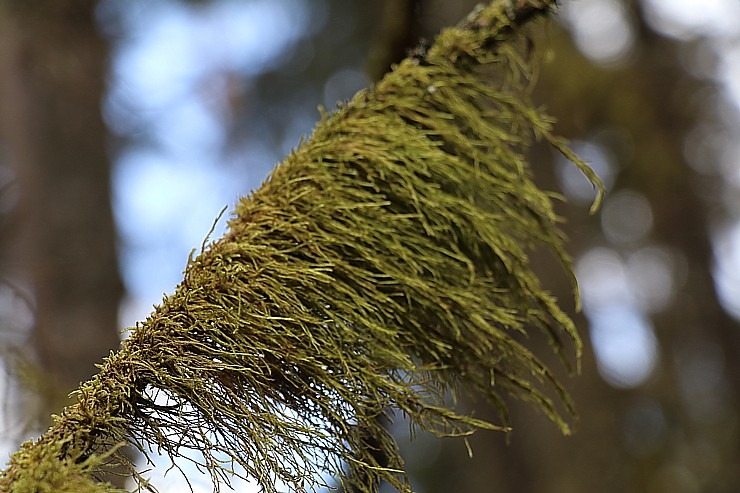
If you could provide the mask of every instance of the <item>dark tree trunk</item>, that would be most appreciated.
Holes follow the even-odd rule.
[[[4,2],[0,23],[0,136],[20,185],[21,195],[17,230],[8,256],[8,267],[20,271],[32,281],[35,304],[35,325],[31,340],[32,352],[52,391],[44,396],[43,415],[58,410],[62,398],[95,372],[94,364],[118,345],[117,318],[118,304],[123,290],[117,267],[115,232],[110,203],[110,163],[106,151],[107,134],[101,113],[108,55],[106,42],[100,35],[94,21],[95,1],[50,2]]]

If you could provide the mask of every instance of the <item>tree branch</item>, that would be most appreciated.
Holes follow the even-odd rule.
[[[539,114],[526,97],[524,63],[510,42],[517,25],[547,9],[551,2],[493,2],[457,27],[443,31],[427,52],[405,60],[371,90],[360,93],[338,113],[324,116],[309,140],[288,156],[259,190],[239,202],[226,234],[189,262],[182,282],[101,366],[99,374],[79,388],[77,404],[66,409],[47,433],[17,451],[0,478],[0,490],[100,493],[112,488],[94,480],[95,470],[124,459],[112,449],[127,442],[144,453],[152,444],[175,458],[195,449],[215,482],[227,482],[233,471],[222,464],[237,464],[268,493],[276,493],[276,480],[299,490],[320,488],[327,472],[351,490],[371,493],[384,480],[400,491],[411,492],[395,442],[377,417],[402,412],[418,427],[446,436],[465,436],[479,429],[508,430],[503,395],[513,395],[533,403],[567,433],[569,426],[548,394],[553,393],[572,412],[568,396],[547,367],[519,341],[520,334],[541,332],[560,353],[565,339],[578,357],[582,347],[574,325],[530,269],[528,250],[549,248],[570,273],[570,264],[548,193],[534,186],[524,156],[533,137],[543,137],[564,151],[547,118]],[[501,409],[502,423],[487,423],[451,408],[448,395],[473,391]],[[476,69],[484,67],[501,75],[492,80]]]

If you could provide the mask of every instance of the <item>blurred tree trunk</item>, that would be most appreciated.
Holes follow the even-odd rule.
[[[102,118],[101,109],[108,55],[107,44],[97,30],[94,17],[95,2],[91,0],[57,1],[50,0],[29,2],[0,1],[0,136],[20,185],[19,225],[8,256],[14,264],[9,266],[31,279],[35,303],[35,326],[30,342],[33,360],[40,368],[45,389],[40,417],[58,411],[67,394],[95,372],[94,364],[118,345],[117,318],[118,303],[123,291],[117,267],[115,232],[110,203],[110,163],[106,152],[107,134]]]

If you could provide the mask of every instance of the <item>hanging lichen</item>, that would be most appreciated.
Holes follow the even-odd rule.
[[[567,424],[547,394],[551,388],[570,411],[569,399],[546,366],[520,342],[522,334],[544,333],[559,354],[568,339],[577,359],[581,344],[573,324],[532,273],[528,255],[533,249],[550,248],[569,272],[569,263],[549,195],[533,185],[525,155],[533,137],[542,137],[574,159],[551,132],[551,122],[532,107],[525,92],[527,68],[513,47],[515,24],[543,5],[525,4],[508,12],[498,1],[457,27],[443,32],[428,52],[407,59],[370,91],[360,93],[338,112],[324,116],[312,135],[278,166],[261,188],[238,203],[226,234],[189,261],[182,283],[100,368],[99,374],[79,389],[77,404],[66,409],[47,433],[15,454],[0,480],[0,487],[13,493],[44,491],[104,492],[112,489],[93,480],[96,468],[125,459],[110,449],[130,443],[146,455],[153,449],[177,457],[200,451],[200,462],[218,485],[236,474],[250,476],[267,492],[275,493],[282,482],[294,491],[317,489],[329,474],[352,491],[375,491],[382,480],[402,491],[411,491],[395,442],[383,426],[383,418],[406,414],[415,425],[442,435],[466,435],[480,428],[507,430],[505,395],[529,400],[567,433]],[[456,411],[451,403],[460,390],[488,398],[501,412],[501,424],[488,423]],[[597,184],[592,172],[577,159],[576,164]],[[70,486],[59,486],[58,477],[75,478]],[[150,485],[131,468],[143,489]]]

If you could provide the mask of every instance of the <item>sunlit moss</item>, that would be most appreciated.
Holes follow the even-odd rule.
[[[234,472],[256,479],[265,492],[275,493],[278,481],[298,491],[316,489],[328,472],[353,491],[375,491],[382,480],[402,491],[410,491],[396,444],[382,424],[382,418],[404,413],[418,426],[441,435],[464,436],[478,429],[507,430],[506,394],[532,402],[567,433],[568,425],[547,393],[552,389],[570,413],[571,402],[548,368],[521,342],[522,335],[542,332],[567,362],[564,345],[572,346],[573,359],[580,357],[581,343],[572,322],[531,271],[528,254],[534,249],[550,249],[570,273],[570,264],[548,193],[535,187],[525,155],[533,137],[544,138],[572,159],[597,184],[595,176],[551,134],[551,122],[530,105],[526,92],[528,67],[504,39],[515,35],[503,8],[494,4],[458,28],[444,32],[427,54],[405,60],[370,91],[362,92],[338,112],[325,116],[312,135],[278,166],[259,190],[238,202],[226,234],[189,261],[181,284],[100,368],[100,373],[79,389],[77,405],[67,408],[45,436],[15,453],[0,485],[11,492],[56,491],[57,477],[69,477],[79,492],[114,491],[92,479],[95,469],[124,458],[106,452],[120,443],[130,443],[146,455],[153,448],[176,457],[191,449],[202,451],[202,463],[217,483],[227,482]],[[500,423],[485,422],[454,409],[455,396],[466,390],[485,397],[501,411]]]

